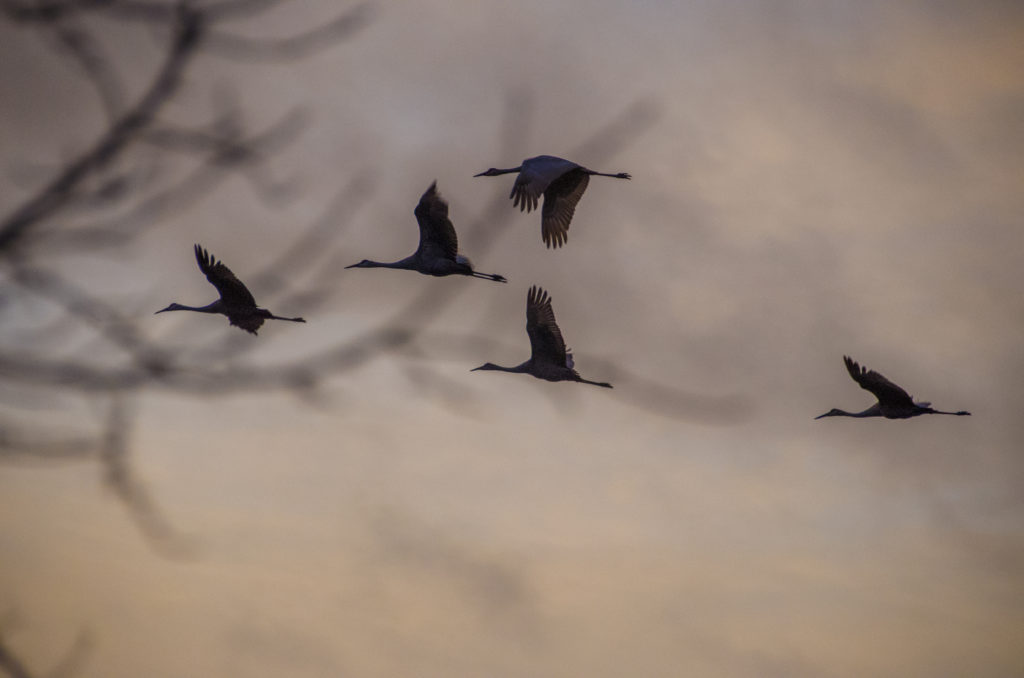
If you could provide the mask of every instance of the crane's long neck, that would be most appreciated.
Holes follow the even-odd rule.
[[[409,257],[395,262],[380,262],[369,260],[364,260],[356,264],[344,267],[347,269],[352,268],[381,268],[404,269],[414,269],[414,264],[413,257]]]
[[[496,176],[500,175],[521,172],[522,166],[506,169],[490,168],[483,172],[474,175],[474,177],[487,176]]]
[[[476,368],[474,368],[470,371],[500,371],[516,373],[522,373],[526,372],[530,361],[528,361],[514,367],[509,367],[497,365],[489,362]]]
[[[214,314],[222,312],[222,306],[220,300],[218,300],[202,307],[196,307],[184,305],[176,303],[172,303],[167,307],[154,313],[160,313],[170,311],[189,311]]]
[[[836,408],[834,408],[828,412],[817,417],[815,419],[834,416],[843,416],[857,418],[861,418],[882,416],[880,409],[877,403],[864,411],[853,413]]]

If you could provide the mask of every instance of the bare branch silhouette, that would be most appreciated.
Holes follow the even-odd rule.
[[[69,20],[55,23],[55,33],[61,44],[76,61],[85,75],[95,88],[109,119],[113,123],[121,114],[124,107],[124,93],[122,84],[113,64],[101,43],[95,39],[92,33],[79,23]]]
[[[129,0],[70,0],[30,3],[7,0],[0,9],[10,21],[31,24],[57,49],[70,57],[93,88],[110,123],[94,142],[6,215],[0,217],[0,258],[5,270],[0,290],[5,298],[47,309],[44,323],[9,323],[0,338],[0,384],[20,393],[0,425],[0,460],[41,462],[98,460],[106,484],[151,543],[167,555],[182,555],[184,544],[132,468],[129,435],[133,414],[126,404],[137,391],[154,388],[193,394],[239,393],[248,389],[290,390],[306,394],[315,387],[317,372],[309,362],[262,371],[236,364],[209,373],[186,352],[176,356],[139,328],[138,303],[111,300],[98,291],[63,274],[55,258],[65,253],[111,255],[158,226],[164,218],[214,192],[225,172],[245,175],[260,200],[271,205],[290,189],[266,168],[278,153],[301,134],[309,118],[296,106],[259,132],[247,131],[239,108],[231,106],[207,125],[177,124],[165,114],[199,53],[235,50],[237,58],[295,59],[338,43],[357,32],[371,16],[367,5],[344,9],[333,18],[296,36],[259,40],[235,37],[226,24],[282,5],[282,1],[230,0],[202,5],[190,2],[136,2]],[[92,15],[153,27],[166,43],[162,62],[130,104],[118,71],[114,52],[96,38],[89,22]],[[55,432],[39,429],[16,413],[28,392],[60,409],[72,406],[69,395],[93,407],[106,403],[99,431]],[[309,239],[325,240],[325,221],[336,221],[337,213],[327,213],[282,261],[292,270],[304,267],[307,253],[320,250]],[[160,155],[185,157],[193,166],[187,174],[170,180],[160,168]],[[225,345],[219,339],[207,343],[199,357]],[[279,287],[279,280],[263,275],[258,282]]]
[[[0,637],[0,669],[2,669],[12,678],[32,678],[33,674],[29,671],[23,662],[7,646],[3,639]]]
[[[201,53],[252,62],[299,59],[357,34],[372,16],[370,5],[357,5],[300,34],[270,38],[245,38],[230,23],[283,5],[282,0],[227,0],[206,3],[121,0],[73,0],[29,2],[0,1],[0,10],[11,21],[29,24],[74,61],[96,95],[109,124],[89,145],[7,215],[0,215],[0,313],[20,319],[0,329],[0,463],[94,463],[103,483],[156,553],[173,559],[194,556],[198,542],[178,529],[134,465],[132,435],[140,393],[170,393],[188,397],[221,397],[259,392],[292,393],[305,404],[329,403],[328,380],[385,356],[396,358],[413,388],[462,412],[474,408],[473,387],[439,368],[440,361],[494,346],[471,332],[453,333],[437,327],[436,318],[471,287],[463,285],[425,285],[378,321],[341,340],[272,361],[251,359],[257,344],[230,326],[197,337],[187,323],[145,324],[153,311],[143,285],[109,294],[63,269],[64,256],[108,257],[118,266],[130,246],[139,246],[175,213],[213,198],[225,177],[242,177],[260,204],[273,207],[290,194],[291,184],[275,172],[275,160],[307,127],[310,119],[300,105],[290,104],[261,129],[248,128],[240,106],[229,102],[199,124],[177,120],[172,102]],[[351,259],[336,246],[376,196],[375,167],[348,167],[334,196],[307,222],[289,225],[288,235],[245,273],[258,299],[297,314],[325,308],[338,297],[336,270]],[[582,358],[621,386],[614,395],[635,406],[687,420],[726,424],[736,420],[736,401],[691,394],[634,376],[593,355]],[[119,76],[115,48],[99,40],[90,21],[94,15],[139,26],[163,42],[163,57],[146,84],[132,95]],[[599,162],[629,146],[659,118],[656,103],[641,101],[628,104],[603,127],[584,135],[574,154],[587,162]],[[479,213],[459,220],[460,237],[467,250],[485,258],[516,220],[503,191],[497,192]],[[532,126],[532,101],[528,91],[511,95],[496,154],[513,157]],[[55,413],[67,413],[72,430],[53,431],[18,416],[30,396]],[[23,663],[0,642],[0,667],[13,676],[30,675]],[[16,316],[7,303],[39,312]]]
[[[0,254],[6,257],[16,256],[20,240],[27,236],[30,230],[69,203],[77,186],[90,175],[104,170],[125,150],[138,132],[151,122],[157,111],[176,91],[189,59],[196,53],[203,26],[201,15],[191,9],[185,4],[180,4],[176,13],[175,32],[164,63],[146,92],[132,108],[111,125],[94,146],[69,164],[51,183],[0,222]]]
[[[285,5],[284,0],[225,0],[206,2],[142,0],[0,0],[0,11],[10,21],[29,25],[81,71],[108,122],[105,129],[7,214],[0,214],[0,313],[7,323],[0,327],[0,464],[88,464],[148,545],[163,558],[192,558],[202,541],[178,525],[138,468],[133,438],[142,394],[167,393],[185,397],[217,398],[260,392],[294,394],[303,405],[327,406],[339,390],[327,388],[329,380],[384,357],[396,359],[405,378],[419,392],[462,413],[478,407],[474,385],[441,368],[445,360],[460,360],[468,371],[470,353],[496,353],[494,341],[472,332],[454,332],[438,326],[437,318],[472,287],[464,285],[423,285],[375,322],[335,342],[270,360],[254,358],[254,351],[275,339],[271,332],[258,343],[226,323],[197,336],[193,324],[171,320],[156,326],[145,282],[134,279],[113,294],[62,266],[69,258],[108,259],[116,266],[151,240],[172,216],[215,199],[226,178],[241,179],[261,207],[274,208],[293,195],[294,181],[280,173],[277,159],[311,124],[302,102],[289,102],[251,126],[231,94],[212,103],[212,113],[185,119],[172,103],[185,82],[200,76],[195,65],[200,55],[257,63],[298,60],[357,35],[373,17],[372,5],[344,8],[324,23],[293,35],[251,38],[233,23]],[[337,246],[377,199],[376,167],[344,167],[335,193],[302,222],[289,224],[285,235],[246,269],[236,269],[262,303],[298,315],[326,309],[340,297],[336,271],[352,257]],[[690,421],[732,424],[747,413],[730,396],[706,397],[645,380],[593,355],[581,359],[618,384],[613,396],[637,407]],[[585,162],[600,162],[630,146],[659,119],[657,102],[640,101],[628,103],[601,127],[584,133],[573,154]],[[120,71],[116,45],[105,44],[94,22],[98,16],[146,32],[160,44],[162,57],[146,82],[132,89]],[[468,252],[486,258],[516,221],[503,190],[498,190],[478,214],[460,216],[459,235]],[[534,121],[532,95],[527,91],[510,93],[494,153],[515,158]],[[479,589],[517,598],[517,582],[470,559],[459,565]],[[34,675],[0,638],[0,668],[15,677]],[[23,415],[31,399],[36,408],[67,417],[58,431]],[[72,674],[90,641],[78,641],[58,672]],[[514,353],[516,346],[500,346],[501,353]]]
[[[71,647],[67,650],[57,666],[44,674],[38,674],[29,670],[25,661],[12,650],[0,631],[0,672],[12,678],[31,678],[38,675],[43,675],[53,678],[63,678],[72,676],[82,664],[92,647],[92,637],[87,630],[80,633]]]
[[[255,60],[287,60],[302,59],[351,35],[363,28],[372,20],[372,4],[362,4],[311,30],[287,38],[265,39],[250,38],[221,31],[212,31],[208,37],[208,48],[219,55],[248,61]]]

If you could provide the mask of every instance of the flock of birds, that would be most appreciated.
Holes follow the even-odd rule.
[[[568,230],[576,208],[593,175],[630,180],[629,173],[606,173],[594,171],[570,161],[553,156],[542,155],[524,160],[519,167],[505,169],[491,168],[474,176],[495,176],[518,173],[509,197],[521,211],[529,212],[537,208],[542,196],[541,215],[542,239],[548,248],[562,246],[567,242]],[[345,268],[388,268],[412,270],[432,276],[463,275],[505,283],[504,276],[475,271],[469,259],[459,252],[456,231],[448,216],[448,203],[439,195],[435,181],[422,196],[414,211],[420,231],[419,247],[412,255],[394,262],[380,262],[366,259]],[[531,346],[531,358],[517,366],[505,367],[488,362],[472,370],[492,370],[527,374],[549,381],[572,381],[610,388],[612,384],[587,380],[575,371],[572,353],[568,351],[556,321],[548,292],[532,285],[527,294],[527,331]],[[257,306],[252,294],[227,266],[196,244],[194,248],[198,267],[219,293],[219,299],[205,306],[197,307],[173,303],[155,313],[181,310],[225,315],[231,324],[255,335],[266,319],[305,323],[302,317],[281,317]],[[966,411],[949,412],[933,409],[928,402],[915,402],[906,391],[877,372],[863,367],[845,355],[844,361],[851,378],[877,398],[877,402],[863,411],[852,413],[836,408],[814,418],[837,416],[861,418],[880,416],[891,419],[906,419],[924,414],[969,415]]]

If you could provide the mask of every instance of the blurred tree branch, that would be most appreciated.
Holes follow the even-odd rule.
[[[138,132],[149,124],[160,108],[175,92],[191,57],[196,53],[203,25],[201,15],[182,2],[176,15],[175,32],[163,65],[142,97],[128,112],[118,118],[90,149],[67,165],[52,182],[0,221],[0,254],[7,258],[24,256],[19,247],[21,240],[30,234],[31,229],[42,223],[67,204],[74,197],[76,188],[89,176],[101,172],[125,150]]]
[[[31,3],[3,0],[0,11],[10,21],[31,26],[61,53],[69,55],[94,91],[109,123],[91,144],[0,219],[0,299],[0,312],[8,315],[0,345],[0,386],[49,404],[56,412],[67,411],[69,395],[94,409],[100,399],[108,402],[97,432],[58,433],[55,426],[20,416],[18,402],[6,405],[12,413],[0,419],[0,459],[97,460],[107,484],[151,542],[165,553],[181,553],[181,541],[132,469],[128,432],[132,418],[126,400],[140,389],[159,387],[188,394],[213,394],[254,389],[307,388],[315,372],[307,366],[262,370],[234,364],[210,373],[174,354],[139,330],[137,314],[106,299],[100,292],[58,273],[60,253],[113,253],[158,224],[163,217],[213,191],[224,171],[243,173],[260,199],[271,201],[282,192],[280,183],[268,178],[262,167],[300,134],[308,118],[296,107],[256,134],[246,130],[239,109],[231,107],[206,126],[175,123],[163,116],[201,53],[228,53],[240,59],[298,59],[346,39],[367,23],[370,6],[358,5],[296,36],[256,40],[232,34],[228,24],[286,4],[280,0],[228,0],[208,3],[111,0],[69,0]],[[92,18],[142,23],[164,35],[163,59],[132,103],[117,68],[117,57],[95,35]],[[190,174],[169,181],[156,159],[168,153],[196,158]],[[46,322],[14,321],[25,307],[33,309],[33,317],[45,311]]]
[[[31,678],[37,675],[43,675],[53,678],[62,678],[66,676],[72,676],[80,667],[85,657],[91,649],[92,643],[91,635],[87,632],[80,633],[74,643],[67,651],[56,667],[43,674],[36,674],[29,670],[25,661],[7,644],[4,634],[0,630],[0,672],[12,678]]]
[[[416,385],[452,395],[459,389],[426,364],[422,342],[431,343],[431,322],[469,286],[426,286],[378,323],[333,346],[305,352],[275,365],[245,359],[256,344],[232,329],[172,349],[174,328],[155,338],[139,324],[146,300],[111,301],[100,291],[60,273],[61,255],[113,256],[158,226],[167,216],[214,192],[225,173],[240,173],[267,205],[283,190],[264,170],[306,128],[307,116],[294,106],[262,131],[247,130],[240,110],[233,105],[205,124],[175,122],[167,109],[200,54],[226,55],[243,60],[297,59],[354,35],[372,16],[369,5],[357,5],[298,35],[257,39],[243,38],[230,24],[286,4],[281,0],[225,0],[207,3],[118,0],[55,0],[30,3],[0,0],[1,15],[48,35],[57,49],[69,54],[95,92],[108,123],[93,142],[6,215],[0,215],[0,303],[8,324],[0,331],[0,390],[39,398],[55,413],[86,409],[96,421],[92,428],[61,434],[46,424],[19,418],[17,403],[0,404],[12,414],[0,418],[0,459],[87,460],[99,463],[106,483],[144,534],[162,553],[180,555],[189,552],[133,469],[129,440],[133,411],[128,404],[142,391],[162,391],[191,396],[222,396],[260,391],[288,391],[314,401],[327,380],[387,353],[408,359],[407,377]],[[267,306],[286,299],[288,308],[305,314],[325,306],[334,297],[338,255],[325,245],[336,240],[374,192],[372,178],[356,173],[319,215],[248,279]],[[94,35],[93,16],[140,25],[165,41],[162,60],[133,101],[116,69],[117,56]],[[603,366],[633,383],[631,391],[615,392],[645,409],[718,424],[735,420],[736,403],[685,393]],[[604,126],[588,135],[574,153],[588,161],[599,161],[623,149],[657,120],[660,111],[652,102],[632,102]],[[470,251],[484,256],[504,233],[515,214],[501,190],[479,215],[460,224],[460,237]],[[530,97],[520,93],[510,97],[497,155],[513,158],[529,130]],[[168,179],[161,166],[169,157],[188,158],[190,171]],[[483,339],[467,334],[444,343],[479,348]],[[32,320],[13,320],[24,307],[33,308]]]
[[[0,669],[2,669],[12,678],[31,678],[33,674],[29,671],[19,658],[7,647],[2,638],[0,638]]]
[[[200,54],[251,62],[300,59],[359,33],[372,16],[371,5],[355,5],[320,25],[285,37],[248,38],[231,24],[287,4],[282,0],[222,0],[218,2],[138,0],[0,0],[0,17],[32,28],[73,63],[96,97],[106,123],[95,138],[0,220],[0,462],[96,463],[103,482],[153,548],[166,557],[187,557],[195,550],[172,525],[133,466],[132,437],[136,398],[143,392],[166,392],[191,397],[211,397],[260,392],[287,392],[317,402],[328,379],[357,368],[384,354],[399,357],[413,386],[467,407],[467,388],[435,369],[436,360],[464,352],[497,350],[496,345],[480,335],[433,330],[433,320],[471,286],[427,285],[375,324],[329,347],[305,351],[278,363],[257,362],[246,359],[257,344],[233,328],[182,343],[174,325],[157,336],[140,321],[151,314],[141,289],[129,289],[117,301],[62,268],[64,256],[117,257],[177,212],[216,192],[225,176],[241,176],[264,206],[274,206],[289,190],[267,167],[305,130],[309,118],[301,107],[291,106],[263,129],[248,129],[239,106],[231,104],[202,123],[177,121],[169,104],[189,77]],[[352,263],[331,247],[374,194],[373,174],[355,171],[314,220],[291,231],[290,241],[277,248],[247,280],[267,307],[282,302],[291,312],[307,314],[324,307],[335,298],[338,263]],[[736,403],[683,392],[631,375],[604,362],[601,373],[631,383],[613,394],[639,407],[677,417],[722,424],[736,420]],[[115,47],[101,40],[96,18],[139,27],[162,41],[162,59],[133,97]],[[589,133],[573,155],[596,163],[628,146],[659,118],[657,105],[642,101],[629,104],[603,127]],[[459,224],[460,237],[467,250],[484,257],[497,243],[516,215],[500,189],[480,214]],[[521,92],[509,97],[496,156],[516,157],[531,122],[530,96]],[[0,639],[0,668],[13,677],[33,675]],[[165,167],[182,159],[189,170],[170,176]]]

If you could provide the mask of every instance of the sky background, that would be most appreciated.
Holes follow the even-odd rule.
[[[72,265],[94,289],[130,290],[144,331],[222,332],[223,319],[189,314],[147,315],[171,301],[200,305],[214,298],[192,260],[191,243],[201,242],[245,280],[352,181],[360,187],[336,239],[338,296],[305,326],[266,324],[249,359],[272,361],[344,339],[387,318],[426,288],[458,292],[457,301],[432,319],[420,358],[384,356],[331,381],[325,406],[274,393],[209,400],[148,393],[135,402],[134,465],[171,521],[196,547],[188,558],[168,558],[143,537],[90,465],[0,465],[0,630],[33,668],[45,673],[84,631],[91,645],[77,676],[1003,676],[1024,674],[1024,81],[1024,5],[1014,2],[675,2],[424,0],[379,4],[366,27],[343,43],[298,62],[254,64],[203,56],[170,109],[180,119],[207,120],[219,101],[234,100],[257,129],[299,104],[310,113],[309,129],[270,166],[298,187],[298,197],[269,209],[238,176],[173,216],[128,256]],[[538,215],[511,212],[491,248],[476,230],[461,243],[479,270],[506,275],[509,284],[340,268],[361,259],[400,260],[416,247],[414,204],[435,178],[461,232],[511,189],[512,177],[473,178],[472,174],[541,154],[565,156],[599,171],[632,173],[632,182],[594,178],[577,211],[564,249],[544,249]],[[5,160],[4,214],[102,129],[105,120],[89,86],[31,30],[0,22],[0,154]],[[616,383],[614,390],[468,370],[487,361],[514,366],[530,355],[524,324],[526,290],[544,286],[583,377]],[[812,420],[834,406],[857,412],[874,402],[845,372],[845,353],[942,410],[970,409],[972,417]],[[158,37],[100,23],[130,82],[141,86],[161,58]],[[303,2],[244,25],[248,35],[286,35],[332,17],[334,3]]]

